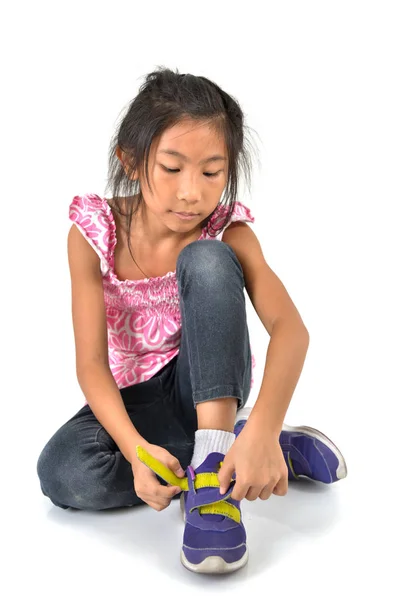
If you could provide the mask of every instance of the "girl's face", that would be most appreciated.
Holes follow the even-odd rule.
[[[153,193],[150,192],[143,172],[139,177],[140,185],[144,200],[144,218],[151,239],[174,239],[198,229],[202,221],[206,219],[217,206],[227,182],[228,168],[228,159],[225,141],[209,125],[187,120],[168,129],[158,139],[153,141],[149,156],[149,177]],[[182,220],[175,212],[191,212],[197,214],[192,220]],[[131,178],[137,178],[134,173]]]

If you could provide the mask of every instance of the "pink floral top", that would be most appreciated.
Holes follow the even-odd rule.
[[[169,272],[163,276],[153,277],[140,280],[119,280],[114,270],[114,250],[117,242],[115,221],[110,207],[106,200],[93,193],[73,197],[69,210],[69,219],[73,221],[100,258],[100,268],[102,272],[108,336],[109,362],[111,371],[119,389],[143,382],[151,378],[179,353],[181,334],[181,319],[176,271]],[[255,222],[250,209],[238,201],[230,220],[224,229],[215,238],[206,233],[206,226],[198,239],[221,239],[224,231],[231,222],[238,221]],[[220,207],[211,219],[215,229],[226,212],[226,207]],[[255,367],[255,358],[252,353],[252,366]],[[251,387],[255,381],[252,376]]]

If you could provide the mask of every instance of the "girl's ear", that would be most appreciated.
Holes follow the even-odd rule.
[[[123,152],[118,146],[116,150],[116,154],[118,158],[122,164],[126,174],[129,178],[133,180],[137,179],[136,175],[136,171],[132,171],[129,167],[129,162],[126,153]]]
[[[122,152],[119,146],[117,146],[116,150],[116,154],[119,160],[121,161],[122,159]]]

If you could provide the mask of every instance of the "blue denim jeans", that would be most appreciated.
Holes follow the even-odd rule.
[[[244,406],[249,396],[252,372],[251,350],[246,315],[243,272],[240,263],[231,247],[222,241],[206,239],[193,242],[186,246],[178,256],[176,272],[179,292],[182,323],[180,353],[149,380],[121,389],[120,392],[129,417],[141,436],[150,443],[164,447],[177,458],[185,470],[192,458],[197,421],[196,404],[223,397],[238,397],[238,409]],[[37,470],[42,492],[58,507],[97,510],[137,505],[145,503],[135,493],[131,466],[120,451],[117,445],[95,417],[89,405],[85,405],[75,415],[59,428],[44,447],[38,459]],[[157,476],[161,484],[166,483]]]

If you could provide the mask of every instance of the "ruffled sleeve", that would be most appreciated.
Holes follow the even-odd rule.
[[[236,221],[241,221],[253,223],[255,219],[251,212],[249,208],[241,202],[237,201],[234,206],[234,208],[230,218],[226,224],[223,229],[214,239],[221,240],[224,232],[227,227],[232,223]],[[218,229],[223,223],[228,212],[228,208],[225,206],[221,206],[216,212],[211,219],[211,222],[214,230]]]
[[[81,196],[78,195],[74,197],[69,207],[69,218],[78,228],[82,234],[100,258],[100,266],[103,277],[109,272],[112,262],[113,242],[115,237],[114,222],[111,215],[111,209],[107,202],[95,194],[85,194]]]

